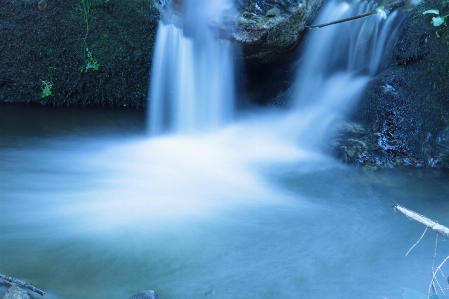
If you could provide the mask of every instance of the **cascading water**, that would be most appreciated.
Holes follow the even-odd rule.
[[[195,0],[184,0],[181,8],[176,7],[171,0],[164,9],[163,16],[158,29],[150,87],[149,128],[152,136],[165,132],[184,133],[217,128],[230,120],[233,113],[234,99],[234,68],[233,51],[230,41],[215,37],[210,27],[212,23],[219,24],[223,12],[232,8],[232,2],[228,0],[213,1]],[[182,20],[177,14],[182,14]]]
[[[307,38],[305,47],[302,53],[297,75],[294,113],[292,117],[296,122],[293,126],[290,122],[288,125],[294,127],[296,136],[302,145],[314,146],[320,141],[331,123],[338,117],[347,112],[355,102],[357,102],[369,80],[391,62],[389,61],[396,37],[395,32],[399,21],[396,17],[396,12],[392,12],[385,21],[380,15],[374,15],[361,19],[312,30]],[[320,24],[355,16],[372,10],[378,5],[374,2],[358,1],[351,3],[343,1],[331,1],[324,6],[314,23]]]
[[[247,115],[217,131],[198,134],[172,134],[149,139],[133,111],[123,111],[52,109],[30,106],[0,106],[0,272],[30,282],[46,291],[46,299],[104,298],[117,299],[127,298],[142,290],[155,289],[162,298],[336,298],[399,298],[402,286],[427,291],[435,238],[428,233],[406,259],[404,255],[421,234],[421,227],[392,212],[391,205],[401,203],[447,225],[449,187],[446,176],[439,177],[422,169],[418,174],[383,171],[374,179],[357,170],[298,146],[298,141],[315,143],[330,121],[358,97],[369,78],[381,70],[389,47],[385,34],[394,35],[392,15],[386,22],[373,16],[366,19],[314,30],[311,34],[299,71],[294,111]],[[184,26],[177,27],[176,14],[169,15],[160,26],[154,64],[150,112],[152,135],[167,132],[190,132],[223,124],[232,112],[233,82],[229,42],[214,39],[206,23],[229,3],[213,0],[184,1]],[[317,22],[325,22],[359,13],[347,4],[328,2]],[[449,252],[449,242],[439,242],[437,264],[440,252]],[[350,4],[363,11],[373,4]],[[0,298],[6,291],[6,285],[0,282]]]

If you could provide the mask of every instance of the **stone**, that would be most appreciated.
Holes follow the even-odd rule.
[[[3,299],[31,299],[27,292],[19,287],[17,286],[13,286],[9,288]]]
[[[242,48],[241,57],[246,65],[250,67],[254,66],[258,67],[275,63],[286,59],[294,54],[300,42],[304,28],[309,24],[316,15],[326,0],[237,0],[235,8],[224,11],[220,22],[211,22],[210,26],[217,36],[226,39],[230,39]],[[171,17],[176,19],[178,25],[182,26],[183,22],[182,7],[183,0],[174,0],[173,4],[174,8],[171,12],[175,14]]]
[[[365,138],[367,134],[363,126],[357,123],[352,123],[345,121],[338,120],[333,125],[330,133],[329,152],[331,153],[343,163],[351,164],[355,163],[360,165],[366,154],[368,147],[365,141]]]
[[[285,59],[290,54],[294,53],[298,45],[305,26],[314,18],[324,2],[324,0],[311,0],[307,1],[297,0],[267,0],[263,1],[241,0],[237,6],[238,16],[232,30],[232,39],[242,46],[243,58],[247,66],[260,66],[274,63]]]
[[[440,32],[440,38],[436,34],[437,27],[431,24],[431,15],[422,15],[422,11],[430,8],[441,9],[447,5],[444,0],[429,0],[419,4],[405,12],[400,12],[405,17],[397,30],[397,42],[391,54],[385,55],[384,59],[394,62],[386,69],[372,79],[364,95],[356,106],[352,119],[365,127],[367,134],[363,139],[367,147],[365,158],[365,165],[371,164],[380,168],[400,166],[438,168],[449,168],[449,86],[447,82],[447,75],[449,71],[449,54],[447,47],[449,36],[444,30]]]
[[[134,295],[128,299],[159,299],[159,297],[155,291],[151,290],[147,290]]]

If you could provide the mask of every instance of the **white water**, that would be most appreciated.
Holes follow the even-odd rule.
[[[336,118],[344,116],[358,100],[365,88],[368,81],[388,64],[396,37],[396,29],[399,22],[396,18],[396,11],[388,16],[387,20],[383,20],[379,15],[375,15],[361,19],[317,29],[312,29],[306,40],[306,44],[301,55],[297,74],[294,115],[292,117],[300,120],[294,132],[302,145],[313,147],[317,145],[329,127]],[[351,4],[347,2],[337,1],[330,1],[323,8],[314,23],[321,24],[354,16],[374,9],[377,5],[373,2],[357,1]]]
[[[208,130],[218,128],[231,120],[233,114],[234,100],[234,68],[233,51],[230,41],[216,38],[210,27],[212,22],[219,23],[222,12],[232,8],[232,2],[227,0],[215,1],[190,0],[184,1],[182,27],[175,23],[178,18],[169,8],[159,25],[154,56],[154,63],[151,77],[149,118],[151,135],[157,135],[166,132],[185,133]]]
[[[272,117],[230,125],[217,133],[192,136],[171,136],[148,139],[144,136],[125,137],[96,134],[90,137],[67,132],[62,139],[57,132],[39,138],[17,135],[4,139],[6,148],[0,148],[0,267],[3,273],[28,281],[45,290],[50,299],[109,298],[122,299],[145,289],[154,289],[164,298],[201,298],[211,291],[214,298],[324,298],[378,298],[382,295],[388,298],[400,298],[402,286],[427,292],[433,253],[434,235],[429,233],[406,259],[404,255],[420,236],[424,228],[391,211],[392,204],[399,203],[448,225],[448,177],[422,173],[398,172],[371,174],[345,167],[330,159],[303,150],[274,133]],[[440,239],[436,264],[447,255],[449,243]],[[44,114],[49,130],[61,127],[61,121],[52,124],[52,118]],[[22,116],[24,110],[19,110],[11,116]],[[74,119],[77,124],[82,117],[78,114]],[[113,120],[104,127],[115,126]],[[85,118],[87,123],[95,114]]]
[[[302,78],[316,78],[315,67],[321,69],[322,79],[319,84],[303,83],[313,89],[306,101],[298,90],[296,110],[288,113],[273,111],[248,115],[211,132],[203,132],[196,115],[181,121],[180,96],[187,94],[189,100],[208,101],[210,91],[204,92],[172,78],[196,80],[207,68],[197,66],[195,40],[174,25],[161,25],[170,37],[172,45],[191,44],[173,48],[186,59],[171,66],[169,58],[155,59],[155,65],[170,72],[158,77],[165,87],[159,90],[169,102],[160,102],[163,117],[154,124],[153,133],[195,131],[195,134],[171,134],[148,139],[146,135],[118,136],[110,131],[99,133],[89,127],[77,127],[102,118],[97,115],[74,114],[73,122],[78,130],[63,125],[68,118],[46,114],[48,110],[24,113],[25,109],[1,113],[0,134],[6,128],[0,148],[0,272],[29,281],[48,292],[47,298],[127,298],[143,289],[154,289],[164,298],[326,298],[400,298],[402,286],[427,292],[434,240],[429,233],[406,259],[404,254],[422,233],[422,227],[392,212],[389,206],[398,203],[447,224],[449,190],[446,178],[428,173],[386,173],[372,174],[345,167],[305,146],[316,142],[334,115],[344,113],[342,107],[355,101],[371,72],[347,71],[346,67],[327,69],[325,60],[309,59],[317,64]],[[108,115],[103,126],[113,131],[125,124]],[[449,244],[441,241],[438,248],[437,264],[445,257]],[[200,119],[211,116],[198,113]],[[195,79],[184,74],[195,73]],[[170,90],[180,97],[171,97]],[[184,75],[178,78],[177,70]]]

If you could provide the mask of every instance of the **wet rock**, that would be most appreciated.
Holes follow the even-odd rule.
[[[367,148],[362,162],[366,165],[374,165],[378,167],[394,167],[400,165],[416,167],[430,167],[449,168],[449,86],[447,82],[447,75],[449,71],[449,54],[447,50],[449,36],[447,32],[439,38],[435,34],[436,28],[431,24],[428,16],[420,14],[424,10],[432,8],[441,9],[447,5],[441,0],[428,0],[416,6],[411,12],[407,12],[407,18],[401,25],[393,57],[396,65],[392,66],[374,78],[370,83],[365,94],[357,106],[352,119],[362,124],[369,133],[364,139]]]
[[[210,26],[212,30],[216,31],[217,36],[222,38],[231,39],[242,47],[242,57],[247,66],[260,66],[274,63],[285,59],[288,54],[292,54],[299,43],[301,35],[305,25],[313,19],[324,2],[324,0],[240,0],[236,2],[235,10],[230,10],[223,13],[220,23],[211,22]],[[169,21],[183,27],[184,25],[182,9],[184,0],[173,0],[171,11],[169,6],[166,6],[166,11],[170,14]]]
[[[153,0],[120,1],[116,0],[88,0],[91,7],[88,16],[89,29],[86,33],[85,17],[80,6],[82,1],[15,0],[2,2],[0,6],[0,49],[0,65],[4,66],[0,76],[0,102],[32,102],[44,105],[65,106],[75,105],[90,106],[131,106],[140,107],[146,105],[151,64],[151,55],[155,40],[157,26],[160,14]],[[52,96],[45,96],[41,81],[52,82]],[[91,62],[91,58],[99,63],[99,68],[81,72]],[[88,35],[87,44],[83,41]],[[87,47],[91,56],[86,52]]]
[[[359,163],[362,158],[366,155],[367,146],[364,140],[367,134],[364,128],[360,124],[343,121],[338,121],[331,127],[333,128],[330,133],[331,136],[328,148],[331,153],[343,163]]]
[[[355,139],[350,138],[344,140],[340,139],[333,142],[334,150],[334,155],[341,160],[342,163],[354,163],[364,157],[362,154],[366,151],[367,147],[363,141]]]
[[[13,286],[9,288],[3,299],[30,299],[30,297],[26,291],[17,286]]]
[[[395,59],[399,65],[407,65],[418,61],[425,57],[430,51],[429,46],[431,42],[434,37],[427,32],[422,30],[417,32],[409,32],[410,28],[403,28],[400,34],[401,38],[398,42],[395,49],[394,53]]]
[[[152,290],[147,290],[134,295],[128,299],[159,299],[159,298],[156,292]]]
[[[243,52],[243,57],[247,65],[252,66],[258,66],[275,62],[283,59],[295,49],[300,39],[304,26],[313,19],[324,2],[323,0],[310,0],[306,1],[298,0],[241,0],[237,6],[238,14],[233,32],[232,38],[242,46]]]

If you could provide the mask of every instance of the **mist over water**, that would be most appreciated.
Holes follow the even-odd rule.
[[[0,264],[4,273],[29,281],[46,290],[48,298],[126,298],[143,289],[154,289],[164,298],[200,298],[211,291],[216,298],[270,298],[275,295],[290,298],[318,296],[324,298],[346,298],[352,294],[362,294],[364,298],[400,298],[402,285],[426,293],[435,241],[434,235],[429,233],[406,259],[405,252],[418,240],[424,228],[391,210],[392,205],[399,203],[422,213],[447,225],[448,195],[447,176],[425,171],[388,171],[372,174],[343,166],[331,159],[301,149],[263,127],[265,122],[246,120],[215,133],[192,136],[169,136],[151,139],[138,134],[129,137],[94,134],[88,137],[70,133],[70,138],[23,139],[27,145],[11,142],[9,147],[1,149]],[[449,243],[439,239],[437,262],[441,261],[449,249]]]
[[[313,44],[315,31],[310,38],[311,51],[305,49],[303,63],[298,72],[297,106],[291,111],[268,111],[243,114],[231,122],[233,106],[233,72],[225,67],[226,58],[232,60],[227,42],[205,34],[202,38],[195,36],[205,28],[192,22],[192,28],[181,27],[164,19],[160,26],[154,65],[150,117],[151,139],[147,136],[142,119],[132,113],[95,111],[86,116],[85,111],[72,111],[70,117],[31,107],[0,107],[0,272],[28,281],[47,291],[46,298],[127,298],[142,290],[155,289],[162,298],[370,298],[401,298],[402,287],[414,288],[422,293],[427,292],[436,237],[429,232],[406,259],[405,254],[421,235],[424,228],[391,210],[391,206],[398,203],[447,225],[449,187],[445,173],[413,169],[384,171],[373,173],[344,166],[319,152],[315,146],[333,119],[344,113],[360,94],[368,79],[382,68],[382,60],[370,67],[350,59],[362,38],[349,30],[339,30],[335,43],[347,41],[349,52],[332,44]],[[374,28],[361,36],[372,37],[369,48],[390,44],[383,38],[382,21],[374,17],[353,28]],[[328,21],[356,13],[348,8],[356,5],[329,2],[318,19]],[[217,6],[197,10],[199,23],[203,25],[209,12],[213,21],[229,3],[217,1],[197,1],[192,3]],[[437,265],[449,253],[449,242],[439,239],[436,261]],[[381,54],[374,52],[365,58],[367,63]],[[215,88],[217,68],[222,86]],[[325,58],[335,58],[328,69]],[[209,100],[217,98],[225,102],[211,104]],[[322,54],[305,59],[309,52]]]

